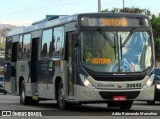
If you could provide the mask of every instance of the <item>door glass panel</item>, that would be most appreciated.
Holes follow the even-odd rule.
[[[69,87],[68,91],[68,95],[71,96],[73,95],[73,85],[74,81],[73,76],[73,65],[72,67],[73,61],[73,45],[72,32],[68,33],[67,34],[67,57],[68,71],[68,86],[69,84],[68,88]]]

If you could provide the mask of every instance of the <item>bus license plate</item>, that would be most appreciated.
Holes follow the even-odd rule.
[[[125,96],[114,96],[113,99],[115,101],[124,101],[128,98]]]

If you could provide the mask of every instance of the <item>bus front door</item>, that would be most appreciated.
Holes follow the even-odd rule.
[[[75,78],[74,79],[75,73],[75,65],[74,67],[75,63],[74,64],[75,60],[75,56],[74,52],[75,54],[74,42],[73,44],[74,39],[73,34],[74,36],[74,32],[67,32],[66,37],[67,38],[66,41],[66,48],[67,46],[66,51],[67,67],[67,83],[68,87],[67,85],[68,89],[67,87],[68,98],[73,98],[74,94],[74,90]]]

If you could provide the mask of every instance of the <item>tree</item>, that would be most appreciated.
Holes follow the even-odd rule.
[[[155,15],[152,15],[152,20],[151,20],[153,32],[153,37],[155,41],[155,50],[156,60],[159,61],[160,61],[160,17],[156,17]]]
[[[142,9],[133,7],[129,8],[130,7],[125,7],[124,9],[118,8],[113,8],[112,10],[106,9],[101,11],[104,12],[117,12],[130,13],[143,13],[149,16],[151,15],[151,12],[147,9]]]

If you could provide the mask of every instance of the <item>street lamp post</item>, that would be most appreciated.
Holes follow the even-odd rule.
[[[101,12],[101,0],[98,0],[98,12]]]
[[[125,5],[124,1],[125,2],[124,0],[123,1],[123,10],[125,6]]]

